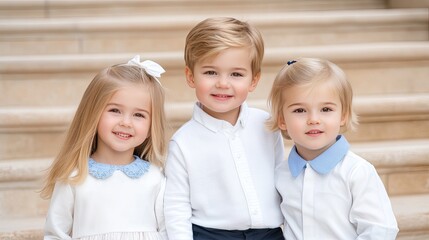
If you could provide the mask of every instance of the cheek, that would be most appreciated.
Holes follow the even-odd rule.
[[[301,120],[299,116],[286,113],[284,113],[284,116],[285,122],[287,126],[292,125],[296,125],[300,123],[302,123],[302,118]]]
[[[111,130],[108,126],[105,121],[100,121],[97,126],[97,130],[96,130],[98,141],[102,140],[107,138],[109,132],[110,134]]]
[[[150,122],[144,121],[146,122],[142,122],[137,125],[136,126],[135,128],[139,133],[140,134],[146,138],[148,135],[149,137],[150,131]]]
[[[97,128],[97,132],[103,131],[109,126],[108,121],[107,119],[102,117],[98,123]]]
[[[335,122],[336,124],[341,126],[342,125],[345,123],[345,120],[343,116],[340,115],[342,114],[339,114],[334,117],[336,118],[333,118],[332,122]]]
[[[209,88],[208,84],[209,86],[208,82],[203,80],[202,82],[201,80],[199,81],[198,82],[194,84],[194,87],[197,92],[200,92],[207,91],[208,87]]]

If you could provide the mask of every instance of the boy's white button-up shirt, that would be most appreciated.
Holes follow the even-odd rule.
[[[289,240],[303,239],[307,240],[318,239],[366,239],[395,240],[398,230],[397,224],[390,201],[383,184],[374,167],[369,162],[349,151],[349,145],[344,136],[339,136],[336,143],[318,157],[311,161],[306,161],[299,156],[294,146],[291,152],[287,162],[283,162],[276,171],[276,185],[282,197],[281,209],[285,218],[284,229],[284,237]]]
[[[228,230],[243,230],[251,228],[277,228],[283,223],[280,207],[280,197],[275,187],[275,179],[274,174],[275,168],[284,160],[284,147],[280,132],[270,132],[265,126],[265,122],[269,116],[266,112],[258,109],[250,108],[244,103],[241,108],[239,119],[234,127],[226,121],[216,119],[206,114],[196,103],[192,119],[186,123],[175,133],[170,142],[166,168],[167,183],[165,197],[165,215],[168,234],[171,239],[192,239],[192,223],[205,227]]]

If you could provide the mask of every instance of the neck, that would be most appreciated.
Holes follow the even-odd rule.
[[[96,162],[108,164],[113,165],[126,165],[134,161],[133,151],[125,152],[117,153],[119,152],[113,152],[99,151],[97,148],[97,151],[92,154],[91,158],[93,158]]]

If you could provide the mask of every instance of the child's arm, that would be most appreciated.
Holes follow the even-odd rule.
[[[391,205],[388,195],[381,180],[373,166],[367,162],[363,162],[363,164],[359,164],[352,172],[350,178],[350,188],[353,200],[353,201],[350,213],[350,221],[356,226],[358,237],[357,239],[377,239],[384,240],[395,239],[398,232],[397,224]]]
[[[46,219],[44,234],[44,240],[57,239],[71,239],[71,235],[73,223],[74,196],[73,188],[68,184],[61,183],[57,183],[54,189]]]
[[[165,179],[164,177],[161,181],[157,199],[156,198],[155,208],[156,220],[157,218],[158,232],[165,238],[163,239],[167,239],[167,235],[165,226],[164,209],[164,203],[165,183]]]
[[[173,141],[171,141],[169,147],[169,153],[167,159],[166,167],[165,171],[167,180],[164,198],[164,208],[166,227],[169,238],[178,240],[182,239],[186,240],[193,239],[192,226],[190,219],[192,215],[192,212],[190,200],[190,189],[187,170],[186,169],[186,164],[180,149],[178,145]]]

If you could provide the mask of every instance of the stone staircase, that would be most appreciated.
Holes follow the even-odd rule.
[[[0,0],[0,239],[42,239],[42,230],[49,201],[40,199],[37,192],[40,188],[42,176],[58,150],[65,132],[86,86],[100,69],[115,63],[124,62],[136,54],[157,61],[168,71],[160,78],[167,91],[167,112],[170,123],[169,136],[190,117],[195,98],[192,90],[187,87],[184,78],[183,46],[187,32],[199,21],[210,16],[233,16],[256,25],[262,32],[266,45],[266,50],[261,81],[256,91],[250,95],[249,104],[266,110],[266,97],[277,72],[287,60],[302,57],[322,57],[333,61],[345,70],[354,88],[356,110],[360,116],[360,124],[357,132],[346,134],[354,151],[375,165],[389,193],[400,228],[398,240],[429,239],[429,4],[427,0],[407,1],[407,5],[398,0],[333,0],[329,1],[313,0],[302,1],[280,0],[259,1],[255,0],[110,0],[106,1],[90,0]],[[284,146],[289,149],[292,143],[287,141]]]

